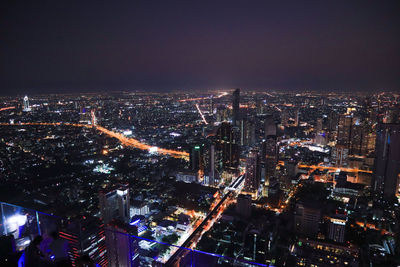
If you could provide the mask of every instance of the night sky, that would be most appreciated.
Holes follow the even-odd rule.
[[[374,89],[400,90],[400,1],[219,1],[143,1],[139,2],[95,1],[18,1],[4,0],[0,5],[0,84],[1,94],[56,92],[71,92],[105,90],[159,90],[225,88],[239,87],[252,89],[369,90]]]

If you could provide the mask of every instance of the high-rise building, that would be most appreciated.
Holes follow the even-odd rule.
[[[23,110],[24,112],[28,112],[31,111],[30,104],[29,105],[29,100],[28,96],[25,96],[23,99]]]
[[[266,176],[264,180],[269,181],[267,180],[275,175],[276,166],[278,162],[278,153],[277,140],[275,135],[268,135],[266,139],[262,144],[262,159],[265,163],[265,174]]]
[[[102,267],[108,266],[107,251],[105,242],[104,225],[99,218],[82,216],[83,217],[70,220],[61,228],[60,237],[68,241],[70,250],[69,254],[71,262],[75,265],[77,259],[84,255],[88,255],[93,261]]]
[[[295,215],[294,220],[295,218],[295,231],[302,234],[311,236],[315,236],[319,230],[319,226],[321,218],[321,208],[318,203],[308,202],[302,203],[296,203]]]
[[[111,267],[127,266],[132,267],[140,266],[138,251],[139,247],[139,241],[137,237],[138,234],[136,225],[130,225],[117,221],[113,221],[105,227],[105,231],[107,252],[107,256],[109,264],[108,266]]]
[[[251,213],[251,208],[252,200],[251,195],[241,194],[237,197],[236,209],[236,213],[240,214],[240,215],[245,217],[249,217]]]
[[[340,115],[339,118],[337,134],[337,145],[342,146],[348,149],[350,148],[351,135],[351,131],[353,122],[353,118],[349,115]]]
[[[204,178],[203,183],[206,185],[212,186],[219,181],[220,176],[223,170],[223,163],[222,150],[217,149],[216,145],[214,141],[210,139],[208,143],[204,147],[202,157],[202,163],[203,169],[200,169],[200,172],[204,174]]]
[[[299,117],[300,111],[297,107],[295,110],[294,118],[294,122],[295,126],[299,126]]]
[[[236,137],[233,128],[230,124],[225,122],[221,124],[216,133],[215,138],[215,149],[222,152],[222,165],[224,170],[229,171],[236,171],[239,165],[239,146],[236,142]]]
[[[359,120],[356,120],[352,126],[351,133],[350,145],[349,154],[354,155],[365,156],[368,152],[368,146],[369,138],[368,140],[369,130],[369,126],[364,123],[359,122]]]
[[[240,122],[240,145],[245,146],[251,146],[255,144],[255,122],[251,120],[245,119],[241,119]]]
[[[256,96],[255,100],[256,106],[256,114],[262,114],[263,112],[263,108],[262,103],[260,98]]]
[[[283,111],[282,109],[281,116],[281,123],[283,126],[287,126],[289,125],[289,121],[290,117],[289,110],[285,109]]]
[[[386,124],[380,123],[377,128],[376,141],[376,156],[374,170],[373,189],[379,196],[383,196],[386,198],[390,198],[400,195],[398,190],[399,186],[398,182],[400,173],[400,124]]]
[[[316,133],[318,133],[322,132],[323,126],[323,120],[322,118],[318,118],[317,120],[316,129]]]
[[[246,170],[245,179],[244,190],[247,192],[257,194],[258,191],[260,186],[261,176],[260,178],[261,172],[260,158],[257,150],[251,150],[249,154],[246,161]]]
[[[200,145],[196,145],[191,149],[190,154],[190,169],[193,171],[197,171],[201,169],[203,169],[202,159],[204,152],[204,144]]]
[[[97,121],[96,112],[93,108],[91,111],[91,123],[94,127],[95,126],[97,125]]]
[[[346,217],[345,215],[344,215],[337,215],[329,217],[328,228],[328,237],[329,239],[339,243],[343,243],[345,240]]]
[[[129,189],[127,185],[120,185],[116,188],[114,188],[103,190],[99,193],[99,202],[102,218],[105,223],[109,223],[113,219],[119,219],[124,222],[128,223],[130,219],[130,212]]]
[[[232,124],[236,127],[240,120],[240,90],[238,87],[233,93],[232,110],[232,115],[233,113],[232,120]]]
[[[340,115],[339,117],[337,131],[336,145],[332,151],[332,156],[335,162],[336,167],[337,166],[346,166],[347,164],[347,159],[350,152],[351,138],[351,133],[353,121],[353,118],[349,115],[344,114],[346,115]]]
[[[276,128],[276,124],[274,120],[272,115],[267,115],[264,121],[264,137],[267,138],[269,136],[276,136],[277,129]]]

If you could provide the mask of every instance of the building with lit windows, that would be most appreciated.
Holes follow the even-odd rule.
[[[240,89],[236,89],[233,93],[232,108],[232,115],[233,113],[232,120],[232,124],[236,127],[240,120]]]
[[[140,240],[136,237],[138,234],[137,227],[134,225],[129,225],[122,222],[116,220],[111,222],[105,227],[105,231],[107,251],[107,256],[109,264],[108,267],[118,267],[123,266],[136,267],[140,266],[138,250],[139,246],[138,244]]]
[[[261,171],[260,158],[257,150],[252,150],[249,154],[246,161],[246,171],[245,178],[244,191],[254,194],[256,196],[258,191],[260,187],[261,175]]]
[[[23,111],[26,112],[32,111],[31,110],[31,109],[28,96],[25,96],[23,99]]]
[[[379,124],[378,126],[376,138],[376,157],[375,161],[373,182],[372,186],[378,196],[383,196],[386,198],[392,198],[400,195],[399,190],[400,160],[400,124]]]
[[[130,218],[130,210],[129,191],[129,187],[126,185],[120,185],[115,188],[107,189],[100,191],[99,196],[99,202],[100,210],[102,218],[105,223],[109,223],[113,219],[117,218],[125,222],[129,222]]]
[[[82,216],[81,218],[77,218],[69,221],[64,225],[59,233],[60,237],[68,241],[70,251],[69,252],[70,259],[74,266],[75,266],[77,259],[84,255],[88,255],[91,259],[102,267],[108,266],[106,243],[105,242],[104,224],[97,218],[93,217],[88,217]]]

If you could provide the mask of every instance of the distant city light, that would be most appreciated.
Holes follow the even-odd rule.
[[[158,147],[157,147],[153,146],[155,147],[150,147],[149,149],[149,153],[156,153],[158,151]]]

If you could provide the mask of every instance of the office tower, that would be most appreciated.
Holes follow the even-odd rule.
[[[367,153],[368,143],[369,141],[368,136],[369,130],[368,126],[364,123],[360,123],[357,119],[352,126],[351,132],[350,145],[349,153],[350,155],[354,155],[365,156]]]
[[[136,225],[128,225],[119,221],[113,221],[105,227],[105,231],[107,252],[107,256],[109,264],[108,266],[111,267],[127,266],[132,267],[140,266],[138,250],[140,249],[138,244],[140,240],[137,237],[138,233]]]
[[[338,123],[339,117],[339,116],[336,112],[331,110],[327,119],[327,127],[329,132],[332,132],[337,130]]]
[[[328,228],[328,237],[329,239],[339,243],[343,243],[345,240],[346,217],[345,215],[344,215],[336,214],[336,215],[329,217]]]
[[[215,169],[216,162],[215,157],[216,157],[215,146],[216,145],[212,144],[210,146],[210,152],[209,158],[210,156],[209,165],[209,176],[208,180],[207,185],[211,185],[211,186],[215,184],[215,180],[217,175],[217,173]]]
[[[201,169],[203,169],[202,159],[204,150],[204,144],[200,145],[196,145],[191,149],[190,154],[190,169],[193,171],[197,171]]]
[[[229,171],[236,171],[239,165],[239,146],[236,142],[235,133],[232,127],[229,123],[222,123],[217,130],[215,137],[215,150],[222,152],[222,165],[224,170]]]
[[[332,152],[332,156],[335,162],[336,167],[337,166],[343,166],[347,165],[347,159],[350,151],[351,137],[351,131],[352,127],[353,119],[350,115],[340,115],[339,118],[338,122],[337,135],[337,140],[336,145],[333,150]]]
[[[104,225],[98,218],[82,216],[83,217],[70,220],[61,228],[60,237],[68,241],[70,250],[69,255],[74,267],[76,264],[76,260],[84,255],[88,255],[95,262],[102,267],[108,266],[107,251],[105,242]]]
[[[201,168],[200,171],[204,173],[204,179],[203,183],[206,185],[213,186],[218,182],[223,169],[222,151],[216,148],[215,141],[211,137],[208,143],[204,146],[201,165],[203,166],[203,171]]]
[[[257,150],[251,150],[249,154],[246,161],[246,169],[245,180],[244,189],[246,192],[253,193],[257,195],[258,190],[260,186],[261,174],[260,158]]]
[[[302,234],[311,236],[315,236],[319,230],[319,226],[321,218],[321,208],[319,203],[311,202],[296,203],[295,214],[295,231]]]
[[[248,217],[251,215],[251,206],[252,202],[251,195],[241,194],[237,197],[236,209],[236,213],[240,214],[242,216],[247,218]]]
[[[386,124],[380,123],[377,128],[376,141],[376,156],[374,170],[373,188],[377,195],[387,198],[391,198],[395,196],[399,196],[399,192],[398,190],[399,186],[398,182],[400,173],[400,124]]]
[[[276,130],[277,132],[276,125],[276,124],[274,120],[272,115],[268,114],[270,115],[267,115],[264,121],[264,137],[267,138],[269,136],[276,136]]]
[[[258,97],[256,97],[256,114],[263,114],[264,110],[263,109],[263,105],[262,100]]]
[[[240,90],[238,87],[233,93],[232,110],[232,115],[233,113],[232,119],[232,123],[235,127],[239,123],[240,117]]]
[[[240,145],[245,146],[251,146],[255,144],[255,122],[251,120],[245,119],[241,119],[240,122]]]
[[[105,223],[109,223],[113,219],[119,218],[122,221],[127,223],[130,219],[129,208],[130,210],[129,195],[129,189],[127,185],[121,185],[116,188],[113,188],[100,191],[99,196],[99,202],[102,218]]]
[[[265,163],[265,167],[266,181],[275,175],[276,166],[278,162],[278,150],[276,136],[274,135],[268,135],[266,139],[262,144],[262,159]]]
[[[300,112],[298,108],[296,108],[295,111],[294,118],[295,116],[294,120],[295,120],[294,122],[295,126],[299,126],[299,114]]]
[[[318,133],[322,132],[323,126],[323,120],[322,118],[318,118],[317,120],[316,129],[316,133]]]
[[[31,111],[30,104],[29,105],[29,100],[28,96],[25,96],[23,99],[23,110],[24,112],[28,112]]]
[[[289,110],[285,109],[283,111],[282,109],[281,116],[281,124],[284,126],[288,126],[289,124],[289,119],[290,117]]]
[[[90,112],[88,112],[88,111],[85,107],[81,107],[80,112],[80,123],[89,123],[91,120]]]
[[[91,123],[94,127],[95,125],[96,127],[97,123],[96,113],[94,109],[92,109],[91,112]]]
[[[349,115],[341,115],[340,114],[338,123],[337,140],[337,144],[346,148],[349,149],[350,145],[351,135],[351,130],[353,122],[353,118]]]

